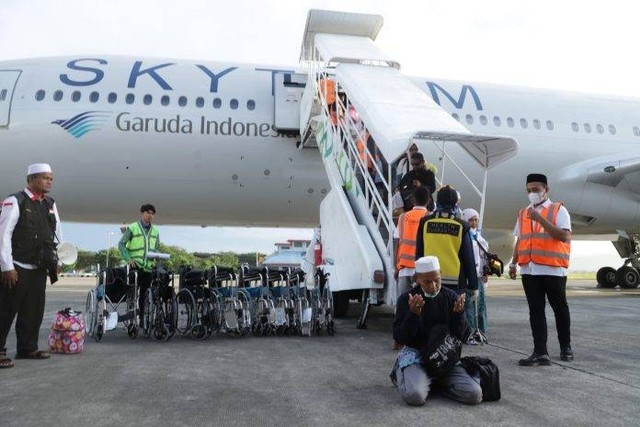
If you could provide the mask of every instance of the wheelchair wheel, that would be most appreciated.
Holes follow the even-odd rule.
[[[153,338],[159,341],[167,341],[169,338],[169,329],[166,324],[163,323],[162,325],[156,325],[153,329]]]
[[[93,336],[95,330],[97,317],[96,314],[96,301],[95,290],[90,290],[87,296],[85,308],[86,320],[86,334],[89,336]]]
[[[176,322],[176,330],[180,335],[185,336],[191,333],[191,329],[195,321],[195,317],[196,303],[192,293],[187,289],[181,289],[176,296],[177,305]]]
[[[136,339],[138,335],[139,331],[139,327],[136,323],[136,319],[135,319],[129,323],[127,327],[127,332],[128,336],[132,339]]]
[[[191,336],[195,339],[199,340],[203,340],[207,335],[207,328],[202,324],[195,324],[191,329]]]
[[[153,302],[153,293],[150,287],[146,292],[146,297],[144,305],[142,309],[142,323],[141,327],[143,335],[148,338],[151,337],[155,323],[155,308]]]
[[[165,318],[165,323],[169,332],[169,335],[167,339],[169,339],[173,337],[176,331],[177,321],[178,305],[176,297],[173,293],[171,299],[164,302]]]

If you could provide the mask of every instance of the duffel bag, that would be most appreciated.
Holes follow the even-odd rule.
[[[76,312],[69,307],[56,313],[54,317],[49,336],[49,347],[51,352],[67,354],[75,354],[83,351],[85,334],[85,321],[82,313]]]
[[[460,362],[469,375],[476,378],[479,377],[483,395],[483,401],[496,401],[501,398],[499,374],[499,369],[489,358],[471,356],[461,358]]]

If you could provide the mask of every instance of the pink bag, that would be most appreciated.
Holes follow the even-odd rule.
[[[54,317],[49,336],[49,347],[51,352],[67,354],[74,354],[83,352],[85,332],[85,321],[83,315],[79,312],[74,312],[71,308],[67,308],[56,313]]]

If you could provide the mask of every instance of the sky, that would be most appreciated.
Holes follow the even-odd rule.
[[[637,48],[640,32],[637,20],[640,5],[630,1],[580,2],[545,0],[522,2],[495,0],[366,1],[252,0],[214,1],[205,0],[3,0],[0,10],[0,60],[43,56],[93,54],[113,54],[258,63],[296,66],[307,13],[310,8],[381,14],[385,19],[376,44],[401,64],[403,73],[428,77],[491,82],[536,87],[640,97]],[[161,229],[163,241],[194,251],[272,252],[273,243],[291,238],[311,238],[312,230],[282,228],[274,229],[166,226]],[[68,224],[64,225],[66,239],[87,250],[96,250],[116,241],[119,226],[111,224]],[[610,243],[578,243],[574,245],[574,269],[582,270],[606,262],[615,267],[621,264]]]

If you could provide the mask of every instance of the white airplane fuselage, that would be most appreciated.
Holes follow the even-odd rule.
[[[274,74],[293,74],[296,68],[132,57],[78,56],[0,62],[0,90],[7,89],[5,99],[0,101],[0,194],[7,195],[24,187],[26,165],[36,162],[50,162],[56,175],[53,194],[66,221],[119,223],[130,220],[142,203],[156,204],[159,222],[176,224],[311,227],[318,225],[318,205],[330,188],[317,148],[297,148],[298,137],[280,135],[274,127]],[[640,153],[640,100],[415,77],[414,82],[472,132],[510,136],[520,143],[517,155],[489,172],[485,229],[512,230],[518,208],[525,206],[524,180],[527,173],[540,172],[549,176],[553,199],[563,201],[576,221],[575,233],[606,234],[621,230],[638,232],[640,181],[632,174],[614,187],[588,181],[585,171],[593,164],[627,159]],[[451,164],[446,163],[444,182],[454,184],[462,191],[464,207],[479,207],[479,198]],[[478,187],[482,183],[482,171],[457,145],[446,147]],[[435,147],[426,142],[419,146],[429,161],[442,168]]]

